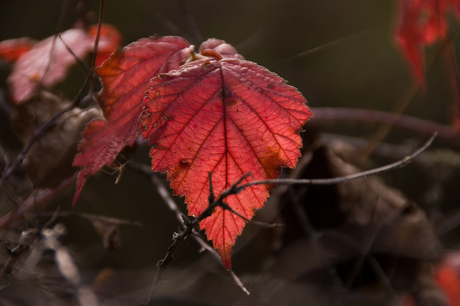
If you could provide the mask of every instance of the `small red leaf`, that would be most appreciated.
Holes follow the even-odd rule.
[[[50,87],[65,78],[68,68],[76,62],[74,56],[69,52],[61,39],[52,36],[34,45],[32,49],[18,59],[8,80],[11,90],[12,97],[14,101],[19,102],[26,100],[37,90],[39,86]],[[86,32],[81,29],[70,29],[60,34],[61,38],[77,57],[84,57],[91,50],[93,43],[89,38]]]
[[[36,42],[28,38],[21,38],[17,39],[11,39],[0,42],[0,59],[3,59],[8,62],[14,62],[19,59],[19,58],[30,50]]]
[[[451,251],[444,259],[436,268],[434,272],[434,277],[439,285],[446,295],[450,306],[460,306],[460,253],[457,251]]]
[[[295,167],[303,143],[298,133],[312,114],[305,104],[306,100],[294,87],[286,85],[283,79],[257,64],[243,60],[230,45],[213,39],[204,43],[200,50],[211,57],[195,61],[182,66],[180,70],[170,72],[152,80],[143,105],[148,108],[149,114],[143,117],[143,135],[153,146],[150,153],[153,171],[166,172],[176,195],[185,196],[189,214],[197,216],[208,206],[209,185],[207,172],[212,172],[214,191],[219,194],[248,172],[254,173],[244,182],[275,178],[279,176],[281,166]],[[237,236],[241,234],[246,222],[232,213],[218,207],[214,213],[199,224],[218,251],[226,268],[231,268],[230,254]],[[234,210],[251,220],[255,209],[262,208],[272,186],[258,185],[247,188],[239,194],[228,197],[226,201]]]
[[[449,25],[446,19],[446,15],[451,5],[452,0],[425,0],[423,3],[423,10],[429,14],[428,18],[424,25],[422,29],[423,42],[426,46],[433,43],[440,38],[444,38],[447,33],[448,27]],[[419,17],[422,18],[422,16]]]
[[[412,69],[414,75],[418,82],[424,85],[425,79],[423,69],[425,58],[423,50],[424,46],[431,45],[437,40],[446,36],[449,25],[446,15],[454,4],[459,8],[460,4],[460,0],[399,0],[399,14],[395,37],[397,43],[404,53]]]
[[[107,122],[99,120],[90,123],[83,133],[84,139],[79,147],[80,153],[75,157],[74,166],[85,167],[79,174],[76,192],[74,196],[74,204],[82,189],[86,176],[90,174],[95,174],[102,166],[111,164],[119,153],[125,146],[133,144],[140,132],[140,116],[142,112],[142,101],[151,78],[155,77],[160,73],[165,73],[172,69],[177,69],[190,53],[192,48],[187,41],[178,37],[166,37],[158,38],[154,37],[147,39],[142,39],[127,46],[121,51],[115,51],[109,59],[95,70],[103,82],[103,91],[96,96]]]
[[[416,80],[421,84],[425,84],[425,80],[423,68],[425,57],[423,49],[423,37],[421,27],[420,15],[422,9],[420,0],[399,0],[399,14],[398,23],[396,31],[396,42],[402,50],[411,67]]]
[[[244,59],[237,51],[234,47],[224,41],[216,39],[209,39],[203,43],[200,47],[200,53],[203,55],[207,55],[206,52],[218,52],[223,58],[227,58]]]

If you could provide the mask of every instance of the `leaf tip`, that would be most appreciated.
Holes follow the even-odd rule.
[[[219,248],[218,247],[218,252],[221,258],[222,263],[225,269],[227,270],[231,270],[232,264],[231,265],[231,260],[232,246],[230,245],[225,245]]]

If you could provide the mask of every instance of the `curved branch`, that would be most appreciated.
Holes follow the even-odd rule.
[[[284,184],[295,185],[299,184],[314,185],[330,185],[373,175],[406,166],[430,147],[437,135],[435,132],[423,146],[410,155],[405,157],[402,159],[393,163],[377,168],[349,175],[339,177],[324,179],[273,179],[269,180],[253,181],[245,184],[239,185],[241,183],[241,179],[229,188],[223,192],[216,202],[223,201],[224,198],[232,194],[236,194],[242,191],[244,188],[255,185],[270,184]]]
[[[314,115],[311,120],[313,121],[328,120],[344,120],[361,121],[375,123],[383,123],[392,125],[425,134],[432,134],[437,132],[439,137],[446,140],[451,141],[460,146],[460,133],[456,130],[454,128],[431,121],[417,118],[405,115],[396,114],[388,112],[365,109],[339,108],[329,108],[311,108]]]

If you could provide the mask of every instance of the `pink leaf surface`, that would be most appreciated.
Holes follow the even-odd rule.
[[[89,174],[95,174],[102,166],[111,164],[122,149],[126,146],[134,143],[140,132],[140,116],[142,112],[142,101],[151,78],[155,77],[160,73],[165,73],[172,69],[177,69],[190,53],[192,48],[187,41],[178,37],[165,37],[159,38],[153,37],[146,39],[142,39],[127,46],[122,51],[115,51],[109,59],[104,62],[102,66],[97,68],[96,72],[102,80],[103,86],[102,92],[98,94],[97,99],[106,120],[99,120],[91,122],[86,128],[83,134],[84,138],[79,147],[80,153],[75,157],[74,166],[85,167],[79,174],[77,182],[77,190],[74,196],[74,204],[77,199]]]
[[[209,57],[183,65],[180,70],[170,72],[153,79],[143,104],[147,109],[142,125],[144,138],[148,138],[151,145],[152,170],[166,172],[175,193],[185,197],[189,214],[197,216],[208,206],[209,185],[208,172],[212,172],[214,190],[218,194],[230,186],[249,171],[254,175],[245,181],[271,179],[279,176],[281,166],[295,167],[299,156],[302,142],[298,133],[312,114],[305,104],[307,100],[293,87],[286,85],[284,80],[261,66],[245,60],[229,45],[213,39],[204,43],[200,51]],[[231,268],[231,249],[245,225],[245,221],[232,213],[218,207],[214,213],[199,224],[218,251],[226,268]],[[237,195],[227,197],[227,203],[236,211],[248,219],[252,218],[255,209],[262,208],[272,186],[259,185],[249,187]]]
[[[70,29],[60,34],[62,40],[53,36],[46,39],[34,45],[33,48],[18,59],[8,80],[11,90],[12,97],[14,101],[19,102],[26,100],[41,86],[50,87],[65,78],[68,68],[76,62],[75,58],[67,49],[63,42],[68,46],[77,57],[82,58],[91,50],[93,43],[85,31],[81,29]]]
[[[0,58],[8,62],[14,62],[19,59],[19,58],[30,50],[36,42],[26,37],[25,38],[11,39],[0,42]]]

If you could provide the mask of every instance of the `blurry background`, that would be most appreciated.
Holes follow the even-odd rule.
[[[248,60],[253,61],[275,72],[301,91],[308,101],[310,107],[335,107],[362,108],[389,111],[411,81],[410,71],[400,52],[395,48],[393,37],[396,15],[396,1],[380,0],[331,0],[327,1],[279,0],[187,1],[185,7],[183,1],[107,0],[105,4],[104,21],[117,27],[123,36],[123,45],[154,34],[183,36],[198,48],[197,36],[187,19],[192,17],[203,40],[214,37],[224,40],[233,45]],[[63,242],[77,251],[78,264],[82,271],[90,271],[89,281],[103,268],[112,268],[118,271],[137,271],[126,276],[124,280],[143,277],[142,286],[148,286],[155,263],[163,257],[179,224],[158,195],[149,180],[127,169],[118,185],[114,185],[115,177],[102,173],[90,178],[77,205],[71,209],[71,199],[75,188],[69,188],[56,200],[64,209],[86,212],[143,222],[143,227],[121,226],[121,247],[111,252],[104,251],[99,237],[88,221],[77,219],[62,219],[69,231]],[[27,36],[39,40],[53,35],[61,17],[60,32],[72,27],[79,18],[78,3],[87,3],[91,23],[96,23],[99,5],[98,1],[56,0],[27,1],[23,0],[0,0],[0,40]],[[439,213],[457,209],[460,196],[458,185],[460,179],[458,170],[450,164],[428,169],[415,164],[384,176],[387,183],[401,189],[406,196],[429,211],[429,217],[435,220]],[[417,93],[405,114],[449,125],[451,95],[444,63],[440,57],[427,77],[427,88]],[[236,273],[249,279],[270,265],[268,246],[272,238],[265,229],[256,228],[260,236],[248,246],[246,237],[254,226],[250,224],[237,243],[233,258],[233,266]],[[367,139],[377,125],[368,123],[335,121],[322,122],[324,132]],[[193,240],[187,240],[177,249],[171,270],[192,269],[199,262],[213,259],[198,253],[199,248]],[[414,148],[428,137],[394,127],[386,141]],[[208,279],[198,284],[204,288],[213,280],[229,288],[228,294],[242,294],[222,268],[217,264],[206,272]],[[86,75],[80,67],[74,67],[68,78],[74,80],[56,86],[71,99],[76,95]],[[21,145],[9,128],[9,119],[3,112],[0,116],[0,135],[2,143],[7,143],[12,152],[19,152]],[[139,146],[131,156],[138,162],[149,164],[148,146]],[[0,64],[0,89],[6,94],[6,79],[10,70],[6,64]],[[447,237],[440,237],[447,246],[454,247],[460,242],[457,234],[451,232]],[[437,140],[436,145],[455,153],[458,149],[447,142]],[[390,162],[398,158],[396,153],[392,158],[377,157],[374,166]],[[452,17],[454,44],[458,44],[458,21]],[[437,45],[427,50],[427,59],[433,58]],[[175,198],[185,213],[183,200]],[[442,180],[433,186],[432,178]]]

